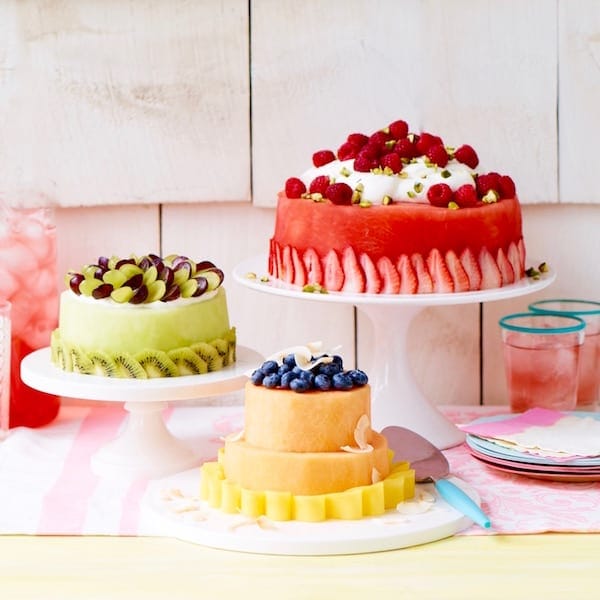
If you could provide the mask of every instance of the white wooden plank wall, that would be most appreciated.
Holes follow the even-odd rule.
[[[413,128],[438,132],[451,144],[470,143],[479,151],[482,167],[512,174],[524,206],[525,230],[530,257],[549,261],[559,272],[558,282],[540,295],[600,298],[599,256],[600,188],[594,181],[600,105],[600,3],[594,0],[327,0],[64,0],[60,1],[0,0],[0,192],[14,203],[34,203],[40,199],[58,205],[60,271],[101,254],[156,251],[179,252],[217,261],[229,273],[244,258],[266,253],[273,226],[276,195],[286,178],[307,168],[313,150],[337,147],[349,131],[372,131],[399,117],[408,120]],[[485,304],[481,330],[479,305],[426,309],[413,320],[406,357],[426,395],[436,404],[506,403],[497,321],[500,315],[526,306],[528,298]],[[366,366],[374,339],[369,321],[359,315],[355,336],[354,308],[275,298],[240,287],[229,277],[226,284],[232,320],[237,326],[240,342],[266,354],[289,344],[321,338],[327,346],[341,344],[349,362],[357,347],[359,366]]]

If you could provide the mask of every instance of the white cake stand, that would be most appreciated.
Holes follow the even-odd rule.
[[[191,400],[229,393],[241,389],[247,380],[246,372],[261,363],[262,357],[254,351],[238,345],[236,353],[236,363],[219,371],[198,375],[144,380],[111,378],[63,372],[51,363],[49,348],[40,349],[26,356],[21,363],[21,375],[24,382],[31,387],[45,392],[83,400],[117,402],[122,403],[129,414],[124,427],[115,440],[104,446],[92,457],[91,466],[96,474],[105,477],[145,477],[156,478],[183,471],[197,465],[200,461],[183,442],[172,435],[164,424],[163,413],[169,402]]]
[[[450,448],[463,442],[464,434],[432,405],[417,386],[406,356],[407,333],[412,319],[426,307],[434,306],[468,304],[495,301],[527,295],[545,288],[555,280],[556,274],[550,271],[537,280],[526,278],[517,283],[493,290],[446,294],[396,295],[331,293],[323,294],[302,292],[299,287],[290,285],[266,276],[268,263],[266,256],[258,256],[240,263],[234,270],[234,277],[237,282],[253,290],[298,300],[354,305],[369,318],[374,328],[375,340],[373,352],[373,363],[368,370],[373,392],[373,406],[372,417],[374,429],[380,430],[389,425],[399,425],[409,428],[427,438],[440,449]],[[257,277],[247,277],[251,273]]]

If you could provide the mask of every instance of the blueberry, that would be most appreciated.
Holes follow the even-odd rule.
[[[315,388],[322,391],[330,390],[332,384],[330,379],[327,375],[321,374],[315,375],[314,386]]]
[[[348,374],[356,386],[361,386],[365,385],[368,381],[368,376],[362,371],[358,369],[355,369],[348,371],[347,375]]]
[[[280,376],[276,373],[272,373],[264,377],[263,382],[262,381],[264,387],[271,388],[279,387],[281,379]]]
[[[344,373],[336,373],[332,379],[334,388],[340,390],[347,390],[353,388],[353,383],[351,378],[348,374]]]
[[[264,373],[259,369],[255,369],[257,370],[254,370],[251,376],[251,380],[254,385],[261,385],[264,377]]]
[[[277,372],[278,372],[279,375],[282,375],[287,372],[291,371],[291,367],[288,365],[284,363],[285,364],[280,365]]]
[[[290,354],[283,358],[283,363],[287,365],[291,368],[292,368],[296,366],[296,362],[294,354]]]
[[[307,383],[309,387],[313,387],[314,378],[315,378],[314,374],[310,371],[303,371],[301,375],[300,374],[300,378],[307,382]]]
[[[281,375],[280,385],[284,388],[289,388],[292,381],[298,377],[294,372],[290,370]]]
[[[332,362],[332,363],[321,364],[320,366],[319,373],[332,377],[336,374],[340,373],[341,369],[338,364]]]
[[[310,387],[307,381],[299,377],[294,379],[290,383],[290,389],[296,392],[301,393],[307,391]]]
[[[296,373],[299,377],[304,371],[304,370],[298,366],[294,366],[292,369],[292,372]]]
[[[332,359],[333,364],[335,364],[339,366],[340,371],[344,370],[343,369],[343,360],[341,356],[337,355],[333,355],[332,357],[333,361]]]
[[[264,374],[265,375],[269,375],[278,371],[279,366],[277,362],[273,360],[267,360],[269,361],[265,361],[261,366],[260,369]]]

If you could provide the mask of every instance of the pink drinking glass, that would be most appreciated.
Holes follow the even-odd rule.
[[[556,410],[574,410],[577,403],[578,377],[580,350],[584,340],[585,321],[577,316],[543,313],[516,313],[502,318],[499,322],[502,334],[505,370],[507,381],[511,411],[516,412],[523,412],[531,408],[538,407]]]
[[[550,299],[538,301],[529,305],[528,309],[533,312],[540,313],[552,313],[579,317],[586,322],[584,342],[580,352],[580,357],[577,406],[577,410],[596,410],[600,395],[600,302],[575,299]]]

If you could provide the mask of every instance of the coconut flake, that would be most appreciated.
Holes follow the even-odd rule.
[[[246,430],[242,429],[241,430],[237,432],[233,432],[225,436],[220,438],[223,441],[227,441],[232,442],[241,440],[244,436],[245,431]]]
[[[371,476],[371,480],[373,484],[377,483],[383,480],[383,478],[380,472],[374,467],[372,469]]]
[[[359,448],[363,449],[368,447],[369,445],[366,438],[367,434],[370,429],[370,422],[369,417],[364,413],[359,419],[355,428],[354,433],[354,437],[357,444]]]

